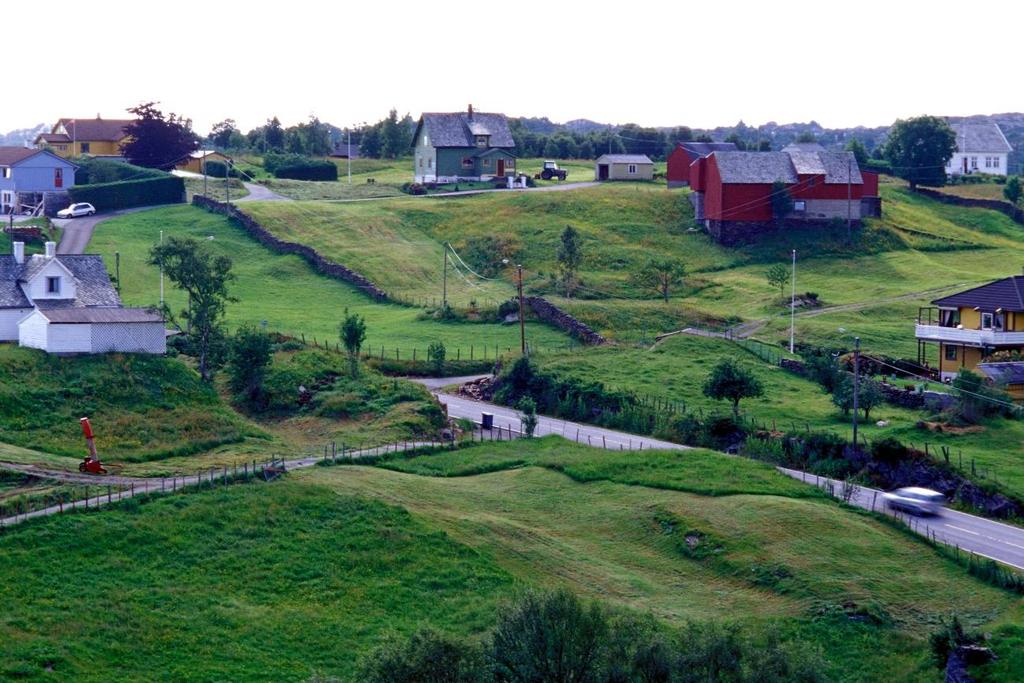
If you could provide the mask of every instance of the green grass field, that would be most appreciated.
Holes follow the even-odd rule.
[[[245,197],[249,194],[240,180],[236,178],[230,178],[226,189],[223,178],[209,178],[205,181],[201,178],[186,177],[184,180],[186,189],[187,201],[191,202],[193,195],[205,195],[217,201],[233,200]]]
[[[1019,599],[979,582],[914,538],[859,512],[849,511],[761,465],[710,452],[644,453],[642,464],[549,438],[532,442],[485,444],[454,454],[426,455],[387,464],[437,477],[371,467],[312,468],[270,485],[241,486],[126,505],[122,509],[46,519],[0,537],[1,660],[5,676],[84,681],[149,678],[155,671],[170,678],[305,681],[314,671],[351,681],[356,659],[388,635],[429,625],[456,636],[482,636],[493,623],[495,606],[522,586],[563,587],[622,608],[649,611],[669,625],[691,620],[733,621],[756,631],[772,624],[788,637],[821,647],[834,681],[936,681],[927,653],[927,635],[954,606],[963,621],[991,631],[1001,667],[988,670],[986,681],[1014,681],[1014,622],[1020,618]],[[509,464],[487,474],[455,477],[459,459]],[[671,482],[666,488],[638,483],[656,471]],[[729,471],[737,462],[745,477]]]

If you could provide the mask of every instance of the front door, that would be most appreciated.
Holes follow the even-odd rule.
[[[963,173],[966,174],[969,172],[968,165],[968,159],[965,155],[963,158]]]
[[[63,169],[57,167],[54,171],[54,187],[58,189],[62,188],[63,182]]]
[[[502,178],[505,174],[505,160],[499,158],[497,161],[497,176]]]
[[[608,180],[609,174],[609,164],[599,164],[599,180]]]

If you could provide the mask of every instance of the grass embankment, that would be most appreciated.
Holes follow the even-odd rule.
[[[235,200],[245,197],[250,194],[238,178],[229,178],[227,190],[223,178],[210,177],[204,182],[203,178],[184,177],[187,197],[187,202],[191,202],[193,195],[204,195],[217,201],[223,202],[228,199]]]
[[[406,634],[426,624],[459,637],[482,635],[493,623],[495,605],[522,585],[561,587],[623,607],[649,611],[672,625],[691,619],[737,622],[754,631],[775,624],[785,636],[820,644],[837,681],[933,681],[937,674],[928,661],[926,636],[953,607],[973,627],[1020,618],[1014,597],[968,577],[960,567],[930,552],[923,543],[864,514],[848,511],[762,465],[708,452],[642,453],[640,470],[675,483],[679,491],[625,483],[637,477],[637,468],[618,454],[575,447],[553,439],[484,445],[456,453],[415,457],[401,462],[409,470],[454,472],[459,458],[500,462],[557,462],[570,477],[546,467],[520,467],[478,476],[428,477],[370,467],[315,468],[270,486],[242,486],[124,506],[122,510],[47,519],[0,538],[0,595],[6,610],[0,625],[0,655],[6,675],[48,675],[61,680],[103,680],[151,676],[306,681],[313,669],[351,681],[355,661],[391,631]],[[993,645],[1002,657],[1007,629],[996,629]],[[990,681],[1012,681],[1012,669],[992,670]],[[694,489],[733,495],[702,496]]]
[[[0,344],[0,441],[61,456],[84,457],[85,447],[78,418],[88,415],[93,423],[101,453],[119,461],[137,462],[192,454],[261,434],[222,403],[215,390],[201,382],[197,374],[178,360],[144,355],[114,354],[64,358],[29,349]],[[31,453],[20,454],[33,459]]]
[[[366,351],[383,349],[390,358],[398,348],[402,359],[411,358],[413,349],[418,349],[418,358],[424,358],[427,346],[434,340],[445,342],[451,357],[459,347],[464,358],[473,344],[477,358],[486,344],[493,359],[495,344],[501,352],[518,347],[519,328],[494,324],[451,324],[421,319],[419,310],[402,306],[377,304],[348,284],[318,274],[298,256],[278,255],[256,243],[241,229],[223,217],[193,207],[185,206],[155,209],[110,219],[93,237],[88,250],[103,255],[108,264],[113,262],[115,252],[121,252],[122,299],[129,305],[155,304],[159,295],[159,271],[146,263],[150,249],[159,239],[161,229],[166,236],[190,237],[202,242],[211,252],[232,257],[235,279],[228,287],[238,302],[227,305],[228,326],[266,321],[269,330],[334,344],[338,342],[338,327],[346,308],[365,317],[367,325]],[[547,326],[529,323],[527,332],[534,344],[545,347],[565,345],[567,337]],[[184,295],[167,282],[166,299],[174,311],[185,305]],[[342,261],[359,270],[362,264]]]

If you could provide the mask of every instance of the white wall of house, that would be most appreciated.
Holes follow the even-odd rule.
[[[91,325],[91,352],[96,353],[116,352],[131,353],[145,353],[162,354],[166,352],[166,341],[165,326],[161,321],[154,323],[105,323],[101,324],[95,323]]]
[[[952,175],[960,175],[965,173],[965,159],[967,173],[980,173],[1007,176],[1008,154],[1004,152],[1000,153],[992,152],[974,152],[966,153],[956,152],[947,164],[946,173]]]
[[[30,301],[40,300],[65,299],[77,299],[77,290],[74,279],[70,272],[55,260],[49,263],[35,275],[31,281],[22,287]],[[60,278],[59,285],[60,291],[56,293],[48,292],[48,280],[51,276]]]
[[[33,311],[31,308],[23,309],[0,309],[0,341],[19,341],[19,335],[18,324],[20,320]]]
[[[48,321],[36,310],[18,325],[18,337],[19,345],[31,348],[46,350],[48,341]]]
[[[436,149],[432,146],[425,125],[421,130],[419,136],[415,142],[414,149],[414,182],[420,183],[435,182],[438,180],[436,173],[437,156]]]

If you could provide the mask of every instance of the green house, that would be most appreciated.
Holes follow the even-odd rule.
[[[466,112],[448,113],[424,113],[419,120],[413,139],[415,183],[436,182],[441,183],[499,178],[516,174],[514,150],[515,146],[505,114],[474,112],[471,104]]]

